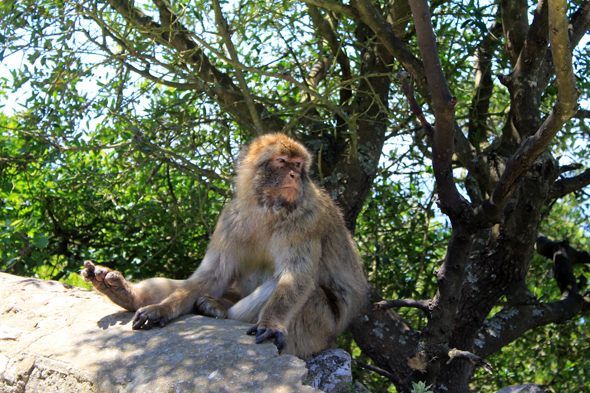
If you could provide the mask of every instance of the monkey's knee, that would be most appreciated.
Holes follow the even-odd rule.
[[[290,354],[305,359],[315,355],[327,349],[335,348],[337,345],[336,340],[338,332],[337,320],[329,303],[321,292],[316,292],[310,297],[301,310],[293,319],[288,327],[288,338],[286,346],[283,353]]]
[[[298,318],[288,327],[288,337],[287,344],[283,352],[285,354],[290,354],[298,357],[302,359],[306,359],[328,349],[336,348],[337,344],[336,340],[337,336],[335,325],[332,321],[313,318]]]
[[[208,296],[200,296],[195,303],[195,309],[196,313],[202,315],[215,318],[220,318],[224,319],[227,318],[227,309],[221,300]]]

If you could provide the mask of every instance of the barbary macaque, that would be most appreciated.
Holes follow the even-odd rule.
[[[312,157],[302,144],[282,134],[264,134],[243,149],[238,160],[234,199],[223,209],[204,258],[195,273],[186,281],[154,278],[135,284],[126,281],[120,273],[85,261],[81,275],[97,289],[123,308],[136,312],[132,322],[132,329],[150,329],[155,323],[162,327],[179,316],[192,312],[208,316],[232,319],[254,324],[246,333],[256,336],[256,344],[274,338],[279,352],[306,358],[323,350],[334,347],[337,334],[344,330],[365,300],[367,284],[356,248],[339,210],[329,196],[308,177]]]

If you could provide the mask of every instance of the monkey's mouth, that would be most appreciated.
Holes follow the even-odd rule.
[[[295,202],[297,199],[299,191],[299,187],[287,185],[288,186],[282,186],[278,188],[278,199],[284,199],[286,202],[291,203]]]
[[[277,187],[277,189],[282,190],[289,190],[287,189],[293,190],[297,192],[299,191],[299,187],[295,186],[280,186],[282,187]]]
[[[265,190],[260,201],[261,205],[273,208],[285,208],[289,211],[293,210],[297,207],[297,203],[299,192],[299,187],[291,186],[280,186]]]

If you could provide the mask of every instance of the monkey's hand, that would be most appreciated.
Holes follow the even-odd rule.
[[[255,325],[248,329],[246,333],[249,335],[256,335],[256,339],[255,341],[258,345],[268,339],[276,339],[275,343],[277,347],[279,354],[281,354],[286,345],[286,337],[285,328],[281,324],[277,323],[265,322],[264,321]]]
[[[137,330],[141,329],[150,330],[154,325],[157,321],[160,327],[164,327],[172,319],[168,316],[171,315],[171,311],[168,306],[160,304],[151,305],[138,309],[132,320],[132,329]]]

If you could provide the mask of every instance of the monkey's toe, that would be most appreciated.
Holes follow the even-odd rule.
[[[80,270],[79,273],[84,279],[86,281],[92,283],[94,287],[98,287],[104,280],[106,276],[111,270],[108,268],[96,265],[95,265],[89,260],[84,260],[84,269]]]
[[[125,278],[124,278],[120,272],[116,271],[109,271],[104,276],[104,281],[109,285],[112,287],[124,287],[126,282]]]
[[[256,344],[264,343],[264,341],[274,339],[279,354],[282,353],[287,344],[286,339],[286,335],[281,329],[272,328],[257,324],[249,328],[246,333],[250,335],[257,335],[255,340]]]
[[[95,265],[90,261],[85,259],[84,264],[84,269],[79,270],[79,272],[78,272],[86,282],[91,282],[96,279],[95,278]]]
[[[84,263],[84,268],[89,271],[92,272],[94,271],[95,267],[95,265],[89,260],[85,260]]]

